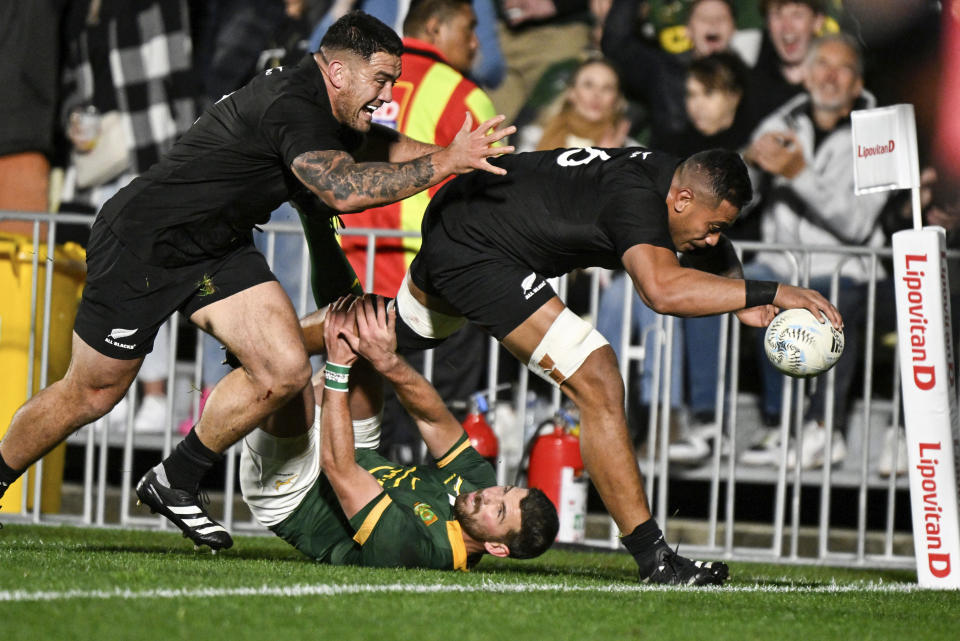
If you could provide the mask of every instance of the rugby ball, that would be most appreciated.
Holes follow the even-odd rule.
[[[777,370],[792,377],[803,378],[816,376],[828,370],[839,360],[844,348],[844,335],[842,330],[837,330],[828,322],[821,323],[806,309],[799,308],[785,310],[776,316],[767,328],[764,338],[764,347],[767,357]]]

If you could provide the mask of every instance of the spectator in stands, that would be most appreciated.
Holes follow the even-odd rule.
[[[763,241],[799,247],[814,245],[883,245],[883,234],[877,222],[888,194],[854,195],[850,113],[854,109],[874,107],[873,95],[863,89],[862,57],[856,40],[845,34],[831,34],[813,42],[803,67],[805,92],[798,95],[761,123],[745,156],[754,171],[754,183],[762,197]],[[809,270],[810,286],[828,295],[832,276],[839,272],[838,307],[845,320],[846,349],[835,369],[835,416],[826,415],[827,377],[820,378],[804,416],[799,464],[806,468],[844,460],[848,397],[861,346],[867,280],[874,277],[861,261],[836,254],[814,253],[800,269]],[[753,264],[744,265],[746,278],[776,278],[788,281],[795,277],[788,257],[779,253],[761,253]],[[743,456],[744,464],[775,464],[779,461],[780,429],[769,428]],[[771,418],[779,414],[782,377],[761,356],[764,388],[763,412]],[[828,459],[825,423],[832,419],[835,429]],[[794,447],[789,450],[791,463],[799,458]]]
[[[502,84],[491,92],[491,97],[501,113],[505,114],[508,122],[513,122],[544,74],[551,65],[587,48],[590,41],[590,13],[588,0],[497,0],[500,21],[499,30],[500,45],[507,65],[506,75]]]
[[[686,24],[691,6],[699,0],[645,0],[638,8],[639,15],[635,17],[643,23],[636,30],[644,37],[657,42],[661,48],[670,53],[678,54],[693,48]],[[737,31],[732,42],[731,47],[740,54],[748,64],[752,64],[760,41],[763,22],[760,16],[758,0],[730,0],[736,15]],[[748,55],[750,50],[754,50],[752,56]],[[742,42],[745,38],[749,43]]]
[[[502,84],[506,71],[506,63],[501,51],[497,29],[497,0],[472,0],[477,23],[475,29],[478,45],[475,58],[471,66],[462,72],[484,88],[494,88]],[[310,40],[310,51],[316,50],[323,35],[331,24],[349,10],[359,9],[376,17],[392,27],[399,33],[403,32],[403,26],[407,13],[418,0],[334,0],[325,15],[317,22]]]
[[[650,129],[660,135],[673,135],[683,130],[687,123],[685,107],[685,70],[691,60],[728,49],[736,28],[735,14],[731,0],[696,0],[690,4],[686,27],[693,48],[678,54],[667,53],[654,42],[645,41],[636,35],[635,28],[636,16],[641,0],[614,0],[606,17],[601,46],[605,55],[614,61],[620,73],[625,94],[628,99],[642,103],[648,111]]]
[[[719,148],[738,150],[745,147],[756,124],[750,121],[744,100],[747,88],[749,70],[737,54],[729,51],[721,51],[691,61],[685,73],[685,108],[686,122],[684,128],[674,134],[655,132],[651,140],[651,147],[672,153],[680,157],[685,157],[709,148]]]
[[[569,48],[564,55],[553,60],[545,68],[528,93],[520,110],[512,122],[520,130],[534,124],[533,132],[528,132],[527,141],[521,144],[529,145],[532,138],[534,147],[546,121],[555,114],[573,82],[573,75],[585,62],[602,57],[600,46],[606,14],[610,7],[611,0],[589,0],[589,21],[591,25],[585,46],[580,49]]]
[[[205,0],[192,3],[192,14],[195,18],[195,67],[199,76],[200,93],[198,100],[202,111],[225,95],[234,91],[248,82],[257,68],[260,54],[271,45],[272,36],[290,16],[291,11],[304,10],[294,2],[286,2],[282,0]]]
[[[45,212],[50,210],[48,198],[50,162],[54,149],[55,114],[58,97],[58,65],[60,57],[58,31],[65,0],[43,2],[5,2],[0,5],[0,52],[3,62],[0,66],[0,113],[4,114],[0,122],[0,211]],[[33,235],[33,222],[1,221],[0,231]]]
[[[687,127],[677,134],[664,136],[656,148],[684,157],[703,150],[717,147],[732,150],[740,150],[746,147],[755,124],[749,120],[745,103],[748,72],[739,55],[725,50],[694,60],[689,65],[686,76],[686,99]],[[720,360],[715,341],[721,329],[719,317],[682,318],[680,338],[675,344],[677,350],[683,349],[684,357],[681,368],[678,356],[674,361],[682,377],[685,370],[687,406],[690,416],[689,429],[681,431],[669,448],[669,458],[674,462],[692,464],[703,462],[712,452],[711,445],[720,434],[720,417],[716,416],[717,375]],[[733,238],[759,239],[758,217],[747,214],[742,215],[726,233]]]
[[[66,168],[61,208],[97,212],[102,204],[144,170],[153,165],[196,120],[191,63],[191,34],[186,0],[153,0],[137,3],[103,3],[98,0],[86,0],[69,4],[65,22],[61,121],[71,148]],[[168,427],[166,385],[168,369],[169,321],[160,329],[152,352],[147,355],[137,377],[142,384],[143,398],[132,422],[136,431],[160,431]],[[116,426],[126,422],[129,411],[126,397],[110,412],[110,423]]]
[[[517,147],[521,151],[525,151],[594,146],[599,147],[635,146],[637,142],[627,138],[630,124],[626,116],[626,101],[620,89],[618,73],[610,61],[599,57],[591,57],[580,64],[573,74],[569,86],[554,107],[547,112],[544,125],[531,124],[521,130]]]
[[[750,106],[752,117],[758,121],[804,90],[804,64],[812,41],[822,32],[826,20],[824,0],[761,0],[760,5],[765,21],[765,28],[759,54],[751,75]]]

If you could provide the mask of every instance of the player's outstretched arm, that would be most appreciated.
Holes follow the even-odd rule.
[[[369,361],[374,368],[391,383],[401,403],[414,420],[431,455],[438,458],[449,450],[459,440],[463,433],[462,427],[446,406],[431,384],[396,353],[396,336],[395,331],[396,313],[393,307],[389,309],[382,296],[366,295],[357,309],[357,337],[347,334],[347,339],[355,351]]]
[[[296,177],[327,205],[341,212],[353,212],[398,201],[439,183],[448,176],[478,169],[504,175],[506,170],[490,165],[488,158],[513,151],[513,147],[493,147],[495,143],[517,130],[512,126],[496,130],[505,117],[498,116],[485,122],[475,129],[471,129],[472,119],[468,112],[463,126],[450,145],[432,153],[402,162],[358,162],[346,151],[332,150],[304,152],[294,159],[291,168]],[[411,143],[407,142],[407,151],[397,150],[398,155],[411,152]]]
[[[716,246],[706,248],[681,255],[680,262],[682,266],[689,267],[728,278],[743,278],[743,271],[742,264],[731,241],[725,236],[721,235]],[[765,327],[771,322],[778,310],[772,305],[760,305],[739,310],[735,312],[739,320],[746,325],[756,327]]]
[[[709,315],[744,310],[747,303],[745,280],[720,276],[693,269],[683,267],[673,252],[665,248],[648,245],[636,245],[625,252],[622,259],[625,268],[633,280],[636,289],[641,298],[650,308],[659,313],[684,317]],[[816,291],[780,284],[772,304],[781,308],[807,307],[819,319],[821,311],[836,328],[842,327],[842,318],[834,306]]]
[[[436,152],[441,151],[443,147],[433,144],[422,142],[388,127],[373,123],[365,138],[364,144],[352,154],[357,162],[388,162],[395,163],[406,162]]]
[[[355,299],[351,297],[344,297],[330,305],[324,327],[327,349],[328,363],[321,407],[321,466],[335,492],[345,514],[349,519],[382,492],[382,488],[371,474],[356,462],[352,420],[348,402],[347,380],[338,381],[333,364],[350,367],[358,358],[344,337],[345,328],[353,326],[354,313],[351,306]]]

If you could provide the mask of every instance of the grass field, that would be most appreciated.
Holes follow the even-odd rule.
[[[332,567],[314,564],[275,537],[237,537],[235,548],[218,555],[194,551],[192,545],[175,533],[7,524],[0,532],[0,627],[6,640],[192,639],[210,641],[322,639],[499,640],[735,639],[818,640],[957,640],[960,636],[960,593],[917,590],[914,573],[732,563],[732,579],[723,589],[662,588],[637,585],[632,560],[625,554],[550,551],[538,560],[522,562],[486,559],[470,573]]]

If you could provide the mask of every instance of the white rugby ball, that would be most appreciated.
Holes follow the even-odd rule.
[[[764,349],[769,360],[779,371],[792,377],[803,378],[816,376],[828,370],[839,360],[844,348],[844,335],[842,330],[837,330],[827,321],[822,323],[806,309],[799,308],[785,310],[776,316],[767,328],[764,339]]]

